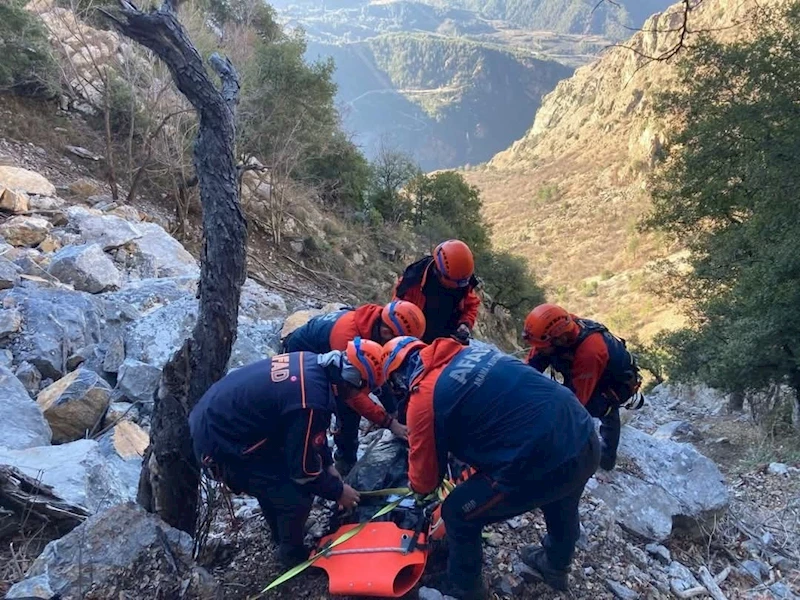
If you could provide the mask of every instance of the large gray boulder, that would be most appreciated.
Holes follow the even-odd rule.
[[[67,213],[70,225],[79,232],[82,240],[88,244],[99,244],[103,250],[108,250],[125,245],[140,237],[142,233],[138,226],[116,216],[102,214],[98,211],[76,206],[68,208]]]
[[[199,270],[197,262],[187,250],[161,227],[153,223],[140,223],[135,226],[142,232],[142,236],[132,241],[132,245],[135,249],[135,254],[139,259],[152,262],[156,267],[156,277],[172,277],[186,275],[199,276]]]
[[[130,282],[118,291],[104,294],[103,298],[115,306],[127,305],[139,315],[148,313],[178,300],[195,297],[197,290],[197,278],[193,276],[179,276],[181,277],[144,279]]]
[[[186,533],[171,527],[133,503],[126,503],[92,517],[65,536],[48,544],[26,573],[26,579],[12,587],[6,595],[7,599],[20,599],[28,597],[48,598],[58,593],[63,600],[83,599],[88,589],[92,598],[143,598],[147,595],[142,586],[142,577],[146,574],[147,590],[159,589],[165,598],[178,598],[211,600],[220,596],[219,586],[207,572],[195,565],[192,554],[193,544],[191,537]]]
[[[31,287],[18,287],[0,294],[0,302],[7,306],[15,306],[23,315],[23,329],[15,336],[11,347],[17,362],[26,361],[36,366],[45,378],[60,379],[65,373],[67,360],[73,353],[102,339],[105,315],[102,304],[90,294],[60,289],[46,289]]]
[[[0,431],[0,444],[11,450],[19,450],[39,446],[46,446],[50,444],[51,438],[51,430],[39,407],[30,397],[26,389],[10,370],[3,366],[0,366]]]
[[[281,296],[268,290],[251,279],[248,278],[242,287],[240,301],[240,323],[242,319],[249,319],[255,322],[260,321],[266,321],[285,318],[288,313],[286,302]]]
[[[4,257],[0,256],[0,291],[11,288],[20,283],[20,274],[22,270],[19,266]]]
[[[70,373],[46,388],[39,393],[37,401],[53,432],[53,443],[63,443],[73,441],[83,438],[99,424],[109,405],[111,394],[111,388],[98,374],[88,369],[81,368]]]
[[[153,398],[153,394],[157,388],[161,375],[161,368],[128,357],[119,368],[117,391],[131,402],[138,402],[145,407],[149,408]]]
[[[198,302],[192,297],[186,296],[145,314],[127,327],[125,337],[126,359],[132,359],[162,368],[187,337],[191,334],[198,314]]]
[[[237,338],[233,346],[231,355],[228,365],[229,369],[238,368],[272,356],[280,350],[280,333],[282,320],[276,319],[260,323],[242,323],[244,319],[240,318],[238,328]]]
[[[83,439],[56,446],[33,447],[19,450],[11,450],[0,446],[0,463],[15,467],[30,477],[40,478],[43,483],[52,487],[56,496],[94,512],[135,499],[138,485],[138,471],[133,472],[122,458],[108,452],[95,440]]]
[[[25,388],[31,397],[36,397],[40,389],[40,384],[42,379],[41,374],[35,366],[30,363],[24,361],[16,367],[15,375]]]
[[[67,246],[56,253],[52,258],[48,269],[49,273],[65,283],[72,285],[76,290],[85,291],[93,294],[119,288],[121,284],[120,274],[112,261],[98,244]]]
[[[0,308],[0,342],[16,333],[21,329],[22,323],[22,315],[17,309],[6,309]]]
[[[622,432],[617,469],[610,473],[601,473],[586,485],[590,494],[603,500],[611,509],[621,526],[645,538],[656,541],[665,540],[676,530],[692,534],[698,533],[707,522],[722,513],[729,505],[729,495],[723,476],[713,461],[700,454],[692,445],[654,437],[631,427],[625,426]]]
[[[152,295],[145,294],[145,290],[155,290],[157,286],[138,286],[136,295],[126,289],[114,295],[116,299],[127,298],[146,310],[141,317],[128,325],[125,335],[125,358],[162,368],[173,354],[180,348],[186,338],[190,336],[197,318],[199,304],[194,296],[178,286],[181,280],[170,280],[170,284]],[[252,284],[243,292],[238,323],[239,327],[229,367],[238,367],[272,355],[278,350],[281,324],[285,315],[286,306],[281,297]]]

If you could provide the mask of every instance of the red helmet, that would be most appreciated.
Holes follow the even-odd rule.
[[[385,380],[382,368],[382,355],[383,349],[379,343],[357,337],[353,340],[348,342],[345,353],[349,363],[358,370],[362,380],[362,388],[365,384],[371,391],[382,386]]]
[[[383,322],[391,331],[396,336],[409,336],[417,338],[422,336],[426,327],[426,321],[423,313],[421,309],[411,302],[400,300],[394,300],[385,306],[382,311],[381,316]]]
[[[553,304],[543,304],[534,308],[525,319],[523,338],[533,347],[548,347],[554,339],[564,336],[573,336],[577,334],[579,327],[568,311],[561,307]]]
[[[459,240],[448,240],[438,245],[433,252],[434,261],[442,282],[446,287],[459,288],[467,287],[474,272],[474,259],[471,251],[467,244]]]
[[[388,381],[392,374],[400,368],[408,355],[412,350],[425,347],[425,343],[418,339],[410,336],[394,337],[383,346],[382,357],[382,373],[384,380]]]

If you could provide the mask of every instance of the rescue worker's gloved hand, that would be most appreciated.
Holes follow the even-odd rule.
[[[469,327],[466,323],[461,323],[458,327],[456,331],[452,337],[463,344],[465,344],[468,342],[471,331]]]
[[[400,423],[395,419],[393,419],[389,427],[390,431],[397,437],[404,440],[408,440],[408,431],[407,426]]]
[[[360,493],[347,484],[344,484],[342,493],[338,501],[339,506],[345,509],[352,509],[356,507],[360,501]]]

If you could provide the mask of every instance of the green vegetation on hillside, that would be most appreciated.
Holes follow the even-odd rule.
[[[338,99],[345,104],[345,123],[368,154],[373,155],[385,140],[414,156],[426,170],[481,163],[510,144],[530,125],[544,95],[572,70],[556,62],[542,60],[489,45],[437,35],[418,33],[398,33],[378,36],[362,42],[343,45],[310,44],[307,56],[312,59],[332,56],[336,64],[334,77],[339,89]]]
[[[693,327],[667,336],[663,340],[675,359],[671,374],[675,378],[696,379],[728,392],[759,392],[785,385],[792,388],[800,406],[800,185],[797,157],[800,152],[800,108],[797,90],[800,83],[800,5],[796,2],[786,9],[763,11],[755,23],[760,35],[755,40],[723,45],[706,38],[681,65],[680,76],[683,91],[666,96],[661,111],[685,125],[670,143],[668,158],[654,177],[654,208],[646,226],[667,231],[691,249],[691,272],[675,279],[674,296],[690,302]]]
[[[412,160],[401,152],[383,148],[372,166],[373,182],[366,196],[368,208],[376,219],[400,228],[407,227],[420,237],[427,248],[432,248],[445,239],[457,238],[467,242],[475,256],[477,274],[483,281],[490,311],[494,312],[499,307],[506,309],[514,320],[514,327],[518,327],[531,307],[544,300],[544,293],[522,258],[509,253],[493,250],[491,240],[491,228],[482,215],[483,205],[478,188],[468,184],[460,173],[448,171],[428,175],[421,173]]]
[[[629,37],[631,28],[641,27],[646,18],[672,4],[671,0],[608,0],[599,2],[595,0],[416,0],[421,4],[427,4],[444,10],[463,9],[489,19],[502,20],[519,27],[563,33],[590,34],[600,34],[613,39],[620,40]],[[329,0],[324,4],[328,10],[347,9],[359,9],[363,11],[373,8],[368,0]],[[273,0],[273,4],[280,8],[304,6],[319,9],[319,0]],[[386,4],[391,8],[397,7],[396,11],[419,12],[412,2],[397,1]],[[383,5],[383,11],[390,10]]]
[[[37,17],[24,9],[24,0],[7,0],[0,4],[0,90],[9,89],[22,93],[45,93],[50,90],[55,79],[56,65],[52,58],[45,30]]]

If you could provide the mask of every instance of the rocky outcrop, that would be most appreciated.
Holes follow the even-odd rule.
[[[143,234],[132,242],[135,252],[141,260],[150,261],[155,267],[155,277],[174,277],[186,275],[199,276],[199,269],[196,260],[183,247],[179,242],[172,237],[159,225],[152,223],[142,223],[136,226]]]
[[[137,403],[145,407],[151,407],[153,399],[153,394],[157,388],[161,375],[161,368],[156,366],[133,359],[129,357],[119,366],[117,391],[131,403]]]
[[[10,190],[19,191],[30,195],[49,196],[56,196],[56,191],[55,186],[43,176],[36,172],[21,168],[10,166],[4,166],[0,165],[0,186]]]
[[[67,290],[30,287],[18,287],[0,294],[0,300],[4,305],[16,307],[23,315],[23,328],[14,338],[11,348],[17,362],[26,361],[36,366],[43,376],[56,380],[67,374],[66,362],[70,355],[82,348],[101,341],[106,315],[102,303],[89,294]]]
[[[45,240],[52,226],[50,222],[42,217],[30,216],[15,216],[0,225],[0,234],[4,237],[6,241],[14,246],[29,247],[36,246]]]
[[[22,317],[20,312],[15,309],[0,309],[0,341],[16,333],[21,329],[22,323]]]
[[[70,225],[75,228],[85,243],[90,244],[99,244],[105,252],[125,245],[142,236],[137,226],[117,216],[103,214],[102,212],[93,210],[78,206],[67,209]]]
[[[624,528],[648,539],[659,541],[667,539],[674,531],[696,534],[712,519],[719,516],[728,506],[730,498],[723,476],[713,461],[703,456],[691,445],[653,437],[639,430],[625,426],[620,444],[618,468],[610,473],[604,473],[589,482],[587,489],[592,495],[601,499],[610,507],[617,520]]]
[[[40,390],[40,384],[42,379],[41,374],[35,366],[30,363],[24,361],[17,366],[15,373],[17,378],[23,385],[31,397],[36,397]]]
[[[19,450],[10,450],[0,446],[0,463],[16,467],[25,474],[51,486],[56,496],[90,511],[94,512],[135,499],[138,482],[138,471],[132,471],[126,461],[105,449],[96,440],[83,439],[56,446],[31,447]]]
[[[29,208],[29,197],[25,192],[16,190],[6,189],[0,184],[0,210],[16,214],[28,212]]]
[[[11,288],[20,282],[20,274],[22,270],[20,267],[4,257],[0,257],[0,290],[3,290]]]
[[[72,372],[43,390],[38,395],[37,402],[53,430],[53,443],[63,443],[81,439],[98,427],[110,401],[111,389],[105,381],[96,373],[87,369],[81,368]]]
[[[121,281],[120,274],[112,261],[98,243],[82,246],[69,246],[62,249],[53,256],[49,265],[48,272],[63,282],[71,285],[77,290],[96,293],[119,288]]]
[[[161,590],[165,597],[210,600],[218,598],[220,591],[218,585],[208,573],[195,565],[192,554],[193,542],[189,534],[170,527],[133,503],[127,503],[92,517],[64,537],[49,544],[26,573],[26,579],[12,587],[5,598],[22,599],[27,597],[50,598],[57,594],[65,600],[84,598],[146,598],[156,589]]]
[[[10,370],[3,366],[0,366],[0,426],[0,446],[13,450],[20,450],[33,447],[49,445],[51,440],[51,430],[40,409],[31,399],[26,389]]]

